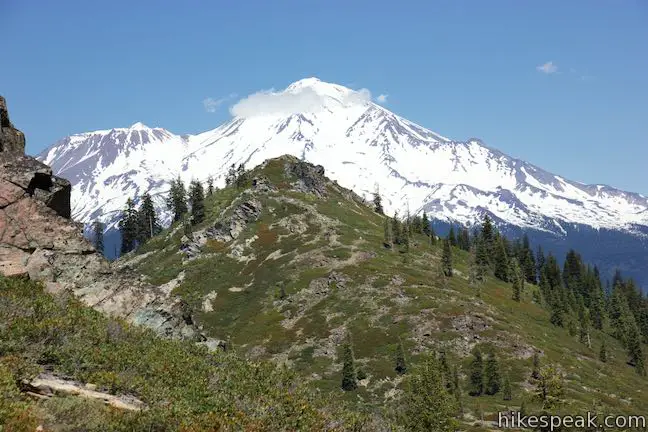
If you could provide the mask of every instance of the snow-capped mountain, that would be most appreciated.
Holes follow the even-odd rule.
[[[86,223],[99,218],[113,226],[127,198],[148,191],[159,198],[160,208],[169,218],[161,200],[168,187],[168,182],[179,175],[186,181],[196,178],[203,181],[211,174],[222,186],[228,166],[241,163],[250,168],[269,158],[289,153],[325,167],[327,175],[342,185],[368,197],[378,188],[388,212],[425,209],[436,218],[470,225],[481,219],[484,212],[488,212],[501,224],[563,236],[574,226],[618,231],[643,239],[648,231],[648,197],[602,185],[588,185],[569,180],[488,147],[478,140],[454,141],[413,123],[372,102],[364,92],[310,78],[295,82],[281,92],[267,92],[241,101],[233,111],[236,116],[216,129],[196,135],[177,136],[161,128],[150,128],[139,123],[130,127],[74,135],[59,141],[39,155],[39,159],[52,166],[56,174],[69,179],[73,185],[73,217]]]

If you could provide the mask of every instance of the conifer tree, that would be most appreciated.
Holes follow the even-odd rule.
[[[457,242],[454,229],[454,226],[451,225],[447,238],[448,241],[451,246],[455,247],[457,246]]]
[[[485,363],[484,370],[484,387],[485,393],[489,395],[493,395],[499,392],[501,387],[501,377],[499,368],[499,364],[495,355],[492,351],[488,356]]]
[[[467,227],[463,227],[460,232],[458,240],[458,245],[460,249],[467,251],[469,251],[470,247],[470,235],[469,231]]]
[[[425,211],[422,213],[421,222],[423,233],[424,235],[429,236],[431,235],[430,221]]]
[[[521,301],[521,297],[523,289],[524,277],[521,270],[518,262],[516,258],[511,258],[511,269],[512,291],[512,299],[516,301]]]
[[[402,231],[400,221],[398,218],[398,212],[395,212],[394,216],[391,221],[392,225],[392,233],[393,243],[396,244],[400,244],[402,241]]]
[[[478,396],[482,394],[484,389],[483,370],[484,368],[482,355],[480,349],[476,349],[473,353],[473,358],[470,365],[469,388],[469,394],[473,396]]]
[[[393,242],[392,223],[389,217],[385,217],[384,220],[384,239],[383,243],[386,248],[389,248],[393,250],[394,243]]]
[[[480,236],[477,240],[475,247],[475,261],[477,272],[477,276],[478,280],[483,281],[485,280],[489,270],[489,264],[488,251],[484,239]]]
[[[497,239],[495,240],[493,260],[494,274],[495,277],[505,282],[509,281],[509,261],[504,243],[502,236],[497,236]]]
[[[104,236],[105,226],[100,220],[95,220],[93,224],[93,240],[94,246],[97,251],[103,255],[104,253]]]
[[[505,373],[504,376],[502,386],[502,396],[503,400],[508,401],[512,400],[512,391],[510,379],[508,373]]]
[[[443,271],[446,277],[452,277],[453,275],[452,254],[450,241],[447,238],[444,242],[443,248],[442,259]]]
[[[420,364],[407,380],[405,393],[403,397],[402,424],[405,430],[415,432],[425,432],[429,431],[448,432],[454,431],[456,427],[456,422],[453,418],[457,410],[454,399],[445,389],[438,362],[434,355],[428,355]]]
[[[540,378],[540,361],[539,352],[535,351],[533,356],[532,365],[532,370],[531,377],[534,381]]]
[[[213,194],[214,190],[214,181],[213,176],[210,175],[207,180],[207,196],[211,196]]]
[[[457,397],[458,401],[460,400],[461,392],[461,387],[459,375],[459,370],[457,366],[458,365],[454,365],[452,373],[453,383],[452,390],[453,388],[453,394]]]
[[[247,184],[248,178],[248,174],[243,163],[241,163],[236,170],[236,174],[235,183],[237,188],[242,188]]]
[[[442,377],[448,392],[451,393],[453,392],[454,384],[454,379],[452,374],[452,370],[449,365],[445,350],[441,350],[439,353],[439,362],[441,369]]]
[[[186,198],[186,193],[184,185],[179,176],[178,178],[172,181],[170,188],[169,195],[167,199],[167,205],[173,214],[173,222],[177,222],[181,221],[188,210]]]
[[[357,372],[355,366],[355,361],[350,333],[342,347],[342,361],[343,365],[342,374],[342,381],[341,386],[344,391],[351,391],[357,389]]]
[[[635,367],[635,371],[643,377],[646,373],[643,352],[641,344],[641,336],[638,328],[635,322],[630,322],[629,325],[627,337],[627,351],[629,359],[629,364]]]
[[[603,340],[601,344],[599,355],[599,359],[601,362],[606,363],[607,361],[607,350],[605,342],[605,340]]]
[[[582,304],[580,308],[579,318],[580,342],[586,345],[591,349],[591,344],[590,331],[591,323],[589,310]]]
[[[142,197],[140,207],[138,211],[138,240],[141,244],[159,233],[162,229],[158,221],[156,211],[151,197],[149,193],[145,193]]]
[[[541,368],[538,379],[536,383],[536,389],[535,396],[542,404],[542,410],[553,410],[561,404],[564,392],[562,375],[560,373],[554,366],[549,365]]]
[[[396,372],[400,375],[404,374],[407,370],[404,348],[403,347],[402,342],[399,338],[399,340],[396,352],[395,363],[395,368]]]
[[[193,225],[197,225],[204,221],[205,216],[204,193],[202,184],[199,181],[195,180],[190,183],[189,194],[189,202],[191,210],[191,221]]]
[[[484,214],[484,218],[482,223],[480,236],[483,241],[487,251],[488,256],[492,256],[494,249],[495,233],[492,221],[488,215],[489,214]]]
[[[235,184],[237,179],[237,171],[234,163],[229,168],[225,180],[226,186],[231,186]]]
[[[406,254],[409,253],[410,247],[410,237],[407,233],[407,232],[402,236],[401,243],[403,247],[402,248],[402,252]],[[406,228],[406,230],[409,229],[407,228]]]
[[[137,212],[132,198],[128,198],[124,209],[122,213],[122,217],[118,224],[121,235],[121,254],[124,254],[134,250],[137,244],[138,230],[138,221]]]
[[[382,199],[380,195],[378,190],[374,193],[373,197],[374,211],[379,214],[384,214],[384,210],[382,204]]]

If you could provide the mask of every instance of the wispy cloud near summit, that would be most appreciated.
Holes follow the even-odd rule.
[[[542,73],[547,74],[554,74],[558,72],[558,66],[551,61],[549,61],[545,63],[536,67],[536,70]]]

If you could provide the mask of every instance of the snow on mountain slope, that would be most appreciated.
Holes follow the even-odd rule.
[[[152,129],[138,123],[128,128],[74,135],[56,143],[40,155],[39,159],[52,166],[56,174],[68,178],[73,184],[73,217],[85,223],[100,218],[112,226],[127,197],[149,191],[156,197],[167,222],[170,217],[163,204],[163,196],[171,179],[179,175],[187,182],[194,178],[205,180],[211,174],[221,187],[229,165],[243,163],[250,168],[270,158],[290,153],[325,167],[327,175],[342,185],[368,197],[379,187],[387,211],[404,213],[408,207],[414,212],[425,209],[436,218],[467,224],[476,223],[486,210],[503,222],[522,227],[563,234],[565,224],[581,224],[596,228],[608,228],[640,233],[636,226],[648,227],[648,199],[642,195],[625,192],[604,185],[587,185],[567,180],[486,146],[476,138],[463,143],[453,141],[415,124],[371,102],[367,94],[310,77],[292,84],[283,91],[251,96],[237,104],[232,120],[215,129],[198,135],[181,137],[159,128]]]

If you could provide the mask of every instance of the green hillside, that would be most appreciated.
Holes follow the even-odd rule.
[[[324,177],[324,170],[288,156],[271,160],[247,173],[232,174],[230,186],[206,194],[203,210],[194,187],[191,193],[198,223],[192,224],[180,214],[177,222],[113,264],[116,268],[130,267],[182,297],[193,317],[208,336],[225,341],[226,351],[210,352],[194,343],[159,339],[150,332],[104,316],[82,305],[69,294],[48,295],[38,283],[0,278],[0,431],[32,431],[41,424],[46,431],[215,431],[219,430],[284,431],[310,430],[317,431],[479,430],[494,429],[498,411],[522,409],[526,412],[640,414],[648,407],[645,380],[627,361],[627,347],[612,335],[617,331],[607,320],[601,331],[593,327],[579,333],[569,308],[559,317],[564,326],[556,325],[556,312],[544,298],[548,290],[526,282],[516,302],[513,286],[489,274],[482,283],[475,277],[475,255],[428,234],[420,222],[398,222],[376,212],[373,205]],[[110,408],[103,403],[73,396],[36,397],[26,383],[44,374],[65,378],[109,394],[139,400],[145,408],[133,411]],[[605,363],[599,359],[605,341]]]
[[[551,325],[548,308],[538,303],[537,286],[525,284],[520,303],[512,299],[512,285],[490,276],[481,284],[470,283],[469,253],[452,247],[454,276],[444,278],[441,265],[442,243],[415,231],[407,246],[385,247],[385,218],[353,193],[324,178],[322,171],[289,156],[271,160],[249,172],[239,183],[217,191],[205,199],[205,220],[195,226],[176,224],[121,261],[148,276],[155,284],[168,283],[189,303],[196,318],[210,336],[226,340],[235,351],[251,359],[269,359],[288,366],[317,388],[369,409],[391,409],[400,396],[403,377],[395,371],[395,355],[401,340],[407,365],[415,365],[422,354],[444,351],[450,368],[458,367],[466,425],[479,418],[494,418],[498,411],[523,405],[530,410],[540,410],[543,403],[533,396],[537,385],[530,380],[534,353],[538,351],[541,366],[555,365],[565,388],[557,411],[575,413],[595,408],[615,413],[637,413],[648,407],[648,397],[639,383],[645,382],[626,361],[626,350],[609,334],[596,330],[590,331],[591,349],[566,328]],[[493,395],[469,396],[469,369],[475,347],[485,354],[495,352],[501,377],[510,377],[513,398],[505,401],[501,391]],[[352,338],[355,364],[362,378],[356,391],[341,391],[343,344],[348,334]],[[599,361],[599,349],[605,340],[608,362]]]

